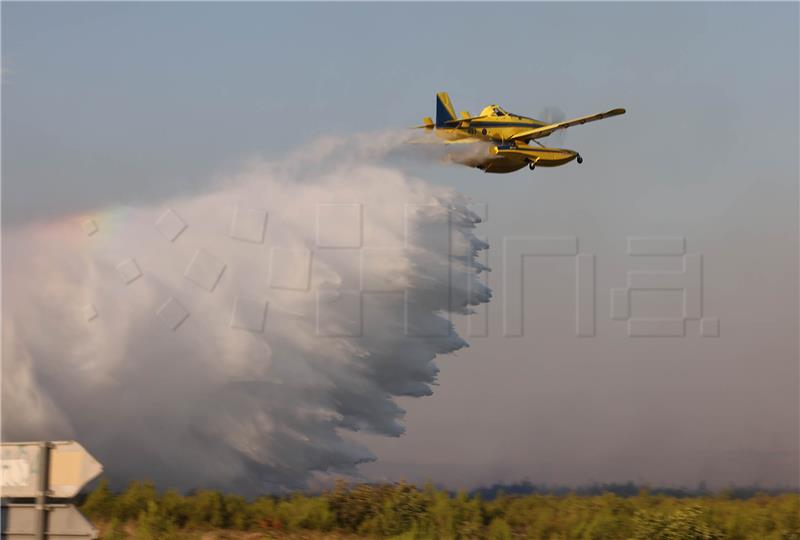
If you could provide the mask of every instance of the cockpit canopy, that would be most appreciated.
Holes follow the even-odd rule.
[[[481,116],[511,116],[511,114],[498,105],[494,104],[486,107],[481,111]]]

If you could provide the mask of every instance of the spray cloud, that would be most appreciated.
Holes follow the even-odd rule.
[[[434,358],[467,345],[455,332],[448,316],[489,300],[490,292],[475,276],[486,269],[476,261],[476,253],[487,246],[472,233],[478,219],[461,195],[408,176],[378,160],[396,149],[405,136],[389,135],[325,139],[314,145],[313,157],[299,152],[280,161],[254,161],[210,192],[143,207],[116,207],[86,216],[7,230],[4,235],[3,435],[5,440],[78,438],[104,463],[112,481],[151,477],[160,485],[184,488],[211,486],[250,492],[304,487],[316,473],[357,474],[356,464],[374,459],[368,449],[348,439],[347,431],[361,430],[391,436],[403,434],[402,411],[393,397],[429,395],[437,374]]]

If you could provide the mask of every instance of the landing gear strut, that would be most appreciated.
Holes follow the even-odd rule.
[[[577,162],[578,164],[582,164],[583,162],[583,158],[579,155],[577,155]]]

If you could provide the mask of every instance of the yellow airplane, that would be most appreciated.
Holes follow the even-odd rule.
[[[493,173],[505,173],[515,171],[527,165],[532,171],[536,166],[553,167],[563,165],[575,159],[580,164],[584,159],[574,150],[546,147],[537,140],[548,136],[556,131],[598,120],[624,114],[626,110],[621,108],[556,123],[549,123],[508,112],[496,104],[484,108],[478,116],[471,116],[466,112],[461,112],[461,117],[457,117],[447,92],[439,92],[436,98],[436,122],[429,117],[423,119],[423,125],[415,127],[432,131],[447,144],[457,144],[487,142],[492,144],[487,153],[454,153],[453,159],[460,163]],[[531,140],[539,146],[529,146]]]

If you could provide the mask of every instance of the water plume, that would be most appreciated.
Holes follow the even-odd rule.
[[[349,439],[346,433],[360,430],[390,436],[401,436],[403,412],[394,397],[429,395],[438,375],[434,358],[466,346],[448,318],[489,300],[491,292],[475,278],[484,269],[475,254],[488,246],[472,234],[479,219],[461,194],[425,183],[382,161],[405,140],[392,134],[378,137],[356,136],[321,140],[282,160],[254,160],[209,191],[137,207],[116,206],[47,223],[32,224],[4,230],[4,266],[2,414],[4,440],[78,438],[103,462],[114,483],[148,477],[167,488],[219,487],[250,493],[301,488],[318,474],[357,475],[357,464],[375,459],[368,448]]]

